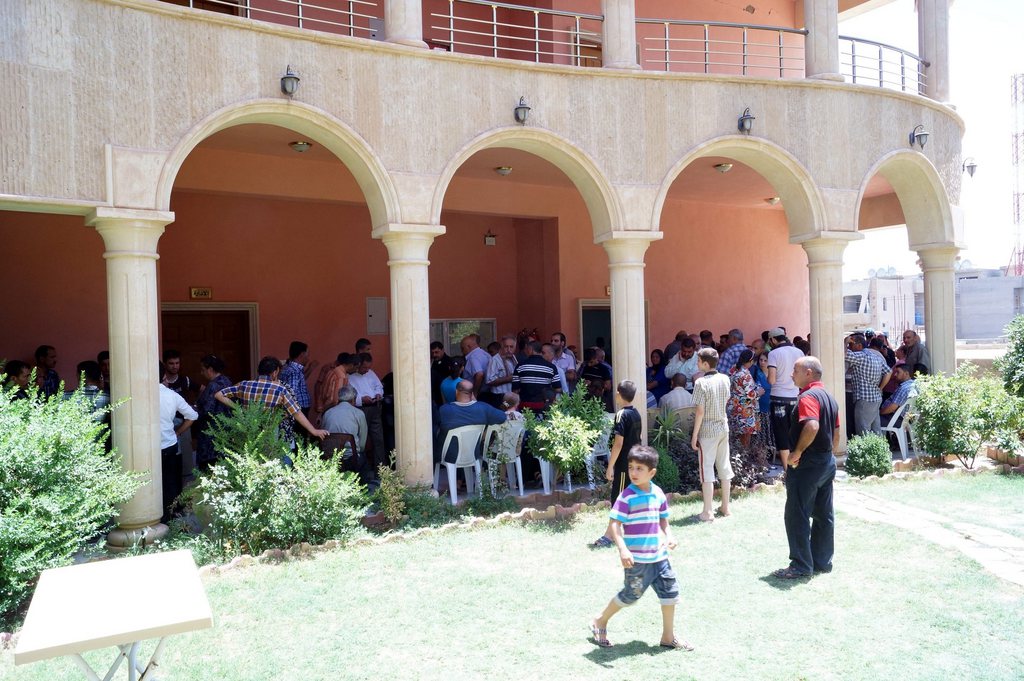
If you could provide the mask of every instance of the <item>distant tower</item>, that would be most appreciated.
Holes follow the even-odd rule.
[[[1024,74],[1019,73],[1011,76],[1011,101],[1013,120],[1011,159],[1013,171],[1013,216],[1015,235],[1015,246],[1006,272],[1007,276],[1024,276],[1024,244],[1022,244],[1022,229],[1024,229]]]

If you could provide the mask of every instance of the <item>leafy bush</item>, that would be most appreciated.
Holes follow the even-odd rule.
[[[346,540],[356,531],[368,501],[355,473],[340,472],[335,461],[323,461],[316,447],[301,447],[291,453],[292,465],[288,467],[275,459],[267,460],[265,452],[246,445],[240,453],[228,450],[224,459],[197,482],[200,502],[209,512],[212,534],[228,544],[227,551],[238,549],[255,555],[269,548],[285,548],[297,542],[321,543],[329,539]]]
[[[215,452],[239,452],[246,450],[263,460],[277,460],[290,452],[290,445],[281,439],[279,430],[284,414],[282,410],[257,403],[239,406],[227,412],[214,415],[206,432],[212,437]]]
[[[888,442],[881,436],[872,432],[850,438],[847,444],[847,457],[845,465],[845,469],[850,475],[858,477],[866,477],[872,475],[882,476],[893,471],[891,453]]]
[[[585,420],[578,416],[569,415],[560,410],[551,408],[542,420],[537,417],[528,409],[524,411],[526,426],[532,438],[531,445],[533,453],[551,462],[564,472],[575,473],[585,473],[586,460],[602,430],[593,427]]]
[[[408,517],[407,525],[411,527],[420,527],[437,526],[450,522],[458,517],[459,510],[433,493],[430,487],[424,485],[407,488],[402,496],[405,506],[405,513]]]
[[[661,452],[667,452],[673,440],[683,437],[683,432],[679,422],[679,415],[673,412],[667,414],[659,412],[655,418],[654,424],[650,424],[649,443]]]
[[[918,392],[912,416],[911,427],[918,447],[936,456],[954,455],[969,469],[981,445],[992,438],[1000,429],[1005,428],[1012,415],[1008,413],[1014,403],[1007,394],[998,380],[988,376],[977,376],[976,367],[965,362],[950,376],[939,374],[920,376],[915,380]]]
[[[70,564],[73,555],[99,534],[117,514],[117,506],[131,498],[141,483],[137,476],[123,471],[118,455],[106,453],[107,427],[94,419],[94,411],[88,399],[79,393],[72,399],[13,399],[14,391],[0,391],[0,621],[11,621],[30,594],[38,575],[45,569]]]
[[[742,443],[740,435],[730,430],[730,461],[734,475],[731,483],[733,487],[750,487],[759,482],[767,482],[767,475],[774,453],[761,438],[752,436],[749,444],[745,447]]]
[[[680,473],[677,465],[669,455],[666,448],[656,447],[659,454],[657,469],[653,482],[666,493],[675,492],[679,491],[680,479]]]
[[[406,489],[403,471],[399,470],[393,470],[390,466],[382,464],[378,467],[379,486],[375,495],[375,499],[385,517],[390,523],[395,524],[399,522],[405,513],[406,505],[405,497]],[[394,461],[394,452],[390,458]]]
[[[1005,329],[1007,337],[1007,349],[1005,355],[996,361],[995,366],[1001,373],[1005,389],[1008,393],[1017,397],[1024,398],[1024,315],[1020,315],[1011,321]]]

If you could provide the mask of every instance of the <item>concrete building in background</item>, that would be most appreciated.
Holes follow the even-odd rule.
[[[877,0],[764,0],[746,9],[712,0],[529,0],[498,6],[476,0],[369,0],[357,3],[269,0],[8,0],[0,4],[0,63],[6,85],[0,103],[0,232],[6,245],[0,285],[16,303],[0,310],[0,356],[26,358],[42,342],[58,347],[66,367],[109,347],[114,400],[131,399],[113,415],[113,439],[128,468],[150,474],[151,480],[124,509],[112,545],[161,535],[156,363],[162,347],[179,349],[185,359],[211,351],[228,358],[230,378],[244,378],[262,354],[280,354],[299,336],[323,364],[364,335],[372,340],[376,371],[394,373],[397,459],[414,483],[432,479],[429,341],[476,326],[502,334],[525,328],[563,332],[580,347],[605,328],[616,377],[642,385],[649,348],[666,345],[678,330],[741,328],[751,338],[778,324],[811,339],[833,393],[842,401],[843,251],[865,229],[906,224],[909,244],[922,261],[924,322],[934,365],[940,371],[954,368],[954,262],[960,247],[961,120],[949,104],[948,0],[918,0],[919,55],[838,35],[839,12],[870,10]]]

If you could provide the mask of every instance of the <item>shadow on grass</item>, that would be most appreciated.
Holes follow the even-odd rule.
[[[611,668],[610,663],[621,658],[642,655],[651,655],[674,652],[672,648],[665,648],[658,645],[636,640],[625,643],[619,643],[607,648],[600,647],[591,639],[595,649],[582,655],[593,663],[602,667]]]
[[[522,523],[523,527],[532,532],[546,534],[561,534],[573,530],[577,523],[575,516],[568,518],[563,518],[555,520],[537,521],[531,521]]]
[[[774,576],[774,571],[759,578],[761,581],[774,588],[781,591],[789,591],[796,587],[807,585],[811,580],[810,576],[792,579],[784,579]]]
[[[683,527],[701,525],[705,523],[699,519],[699,514],[695,513],[681,518],[670,520],[670,526]]]

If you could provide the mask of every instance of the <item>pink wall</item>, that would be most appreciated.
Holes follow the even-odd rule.
[[[24,360],[32,364],[35,347],[44,344],[55,346],[58,356],[57,371],[70,387],[76,386],[75,365],[84,360],[94,360],[98,352],[107,348],[106,282],[102,240],[96,232],[85,225],[82,217],[0,211],[0,230],[5,246],[5,255],[0,273],[0,290],[4,291],[4,301],[0,308],[0,358]]]

